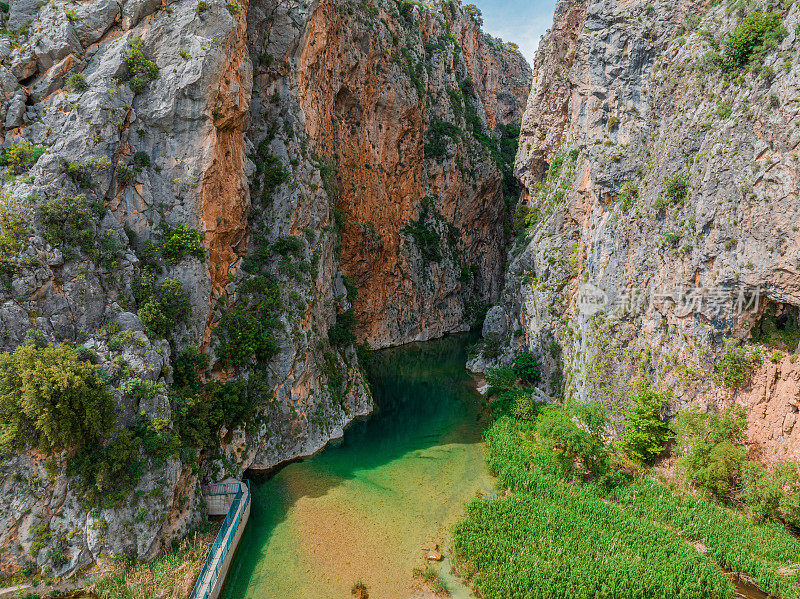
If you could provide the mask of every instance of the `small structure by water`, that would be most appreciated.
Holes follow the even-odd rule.
[[[217,599],[224,583],[229,567],[250,515],[250,484],[237,481],[228,481],[218,484],[203,486],[202,491],[208,505],[209,516],[226,514],[223,524],[214,541],[189,599]]]

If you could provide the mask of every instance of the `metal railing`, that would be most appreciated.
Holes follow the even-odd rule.
[[[245,496],[240,483],[226,483],[204,486],[202,490],[208,491],[208,495],[236,494],[220,529],[211,547],[203,567],[198,577],[189,599],[207,599],[216,584],[221,568],[229,551],[242,517],[250,501],[250,484],[247,480],[247,492]]]
[[[201,485],[201,493],[205,495],[232,495],[237,493],[241,488],[239,482],[235,482],[231,483],[219,483],[208,485]]]

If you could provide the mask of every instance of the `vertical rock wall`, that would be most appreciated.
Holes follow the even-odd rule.
[[[541,44],[534,68],[534,82],[523,124],[515,170],[524,187],[528,221],[511,250],[503,297],[487,329],[488,349],[471,367],[482,370],[495,359],[496,346],[515,349],[525,345],[540,354],[549,371],[543,390],[552,396],[565,394],[583,401],[603,401],[618,415],[637,380],[648,378],[673,395],[673,409],[722,406],[734,401],[747,406],[750,449],[766,460],[797,459],[800,440],[797,424],[796,342],[782,343],[778,338],[793,339],[797,326],[791,317],[798,307],[799,167],[797,6],[776,7],[783,30],[778,44],[752,63],[733,72],[720,61],[727,39],[745,17],[741,9],[729,4],[595,1],[557,3],[554,25]],[[724,344],[759,349],[763,360],[738,390],[723,384]],[[752,333],[754,323],[766,323],[781,330],[770,339]],[[760,303],[740,311],[741,293],[747,303],[758,294]]]

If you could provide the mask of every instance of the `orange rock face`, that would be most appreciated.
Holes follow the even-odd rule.
[[[245,250],[247,219],[250,202],[248,180],[244,170],[245,163],[243,125],[248,112],[252,87],[252,71],[247,44],[246,27],[247,1],[237,15],[237,31],[226,39],[225,55],[228,61],[223,71],[219,72],[217,84],[209,89],[214,126],[210,133],[208,153],[210,164],[205,171],[201,184],[201,228],[209,255],[208,271],[212,286],[212,298],[223,294],[233,272],[234,265],[239,259],[239,253]],[[211,330],[207,327],[203,337],[204,345],[208,343]]]
[[[800,363],[785,355],[779,362],[765,361],[752,377],[752,384],[750,388],[740,393],[736,400],[746,408],[748,426],[747,435],[751,451],[755,457],[767,462],[782,460],[800,461],[800,428],[798,412],[800,408]]]
[[[306,130],[317,151],[335,165],[339,191],[336,207],[344,216],[341,253],[342,269],[359,290],[355,302],[359,338],[377,347],[428,338],[467,327],[468,303],[490,303],[499,294],[504,256],[504,206],[501,174],[489,155],[466,129],[463,107],[454,109],[448,95],[463,94],[458,86],[471,79],[475,95],[469,101],[484,131],[490,135],[495,126],[519,120],[528,89],[529,70],[522,56],[484,37],[475,23],[458,9],[423,10],[420,6],[398,20],[379,3],[367,28],[359,16],[340,14],[332,2],[321,2],[312,14],[299,52],[298,83]],[[403,229],[420,215],[422,202],[427,196],[451,233],[449,237],[438,231],[446,256],[440,261],[421,263]],[[431,121],[450,122],[462,132],[458,140],[454,138],[442,162],[425,157],[425,146]],[[458,279],[462,267],[474,267],[474,280],[467,282]]]

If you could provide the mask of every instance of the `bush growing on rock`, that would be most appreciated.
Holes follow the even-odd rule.
[[[669,178],[664,182],[663,189],[667,202],[674,204],[680,204],[684,202],[688,194],[688,181],[684,175],[676,175]]]
[[[120,384],[119,388],[120,392],[127,396],[135,399],[139,401],[151,399],[159,392],[159,386],[156,382],[135,377],[131,377],[123,380]]]
[[[172,227],[166,224],[163,228],[162,254],[170,263],[178,263],[184,258],[190,256],[196,257],[201,261],[205,259],[205,249],[202,244],[203,234],[194,229],[181,224]]]
[[[34,146],[25,140],[20,140],[4,150],[0,158],[0,165],[5,165],[9,166],[14,174],[20,174],[27,171],[34,166],[40,157],[46,152],[47,148]]]
[[[157,287],[140,283],[138,290],[140,301],[140,306],[137,313],[145,327],[154,335],[164,338],[169,336],[176,325],[187,318],[190,312],[191,308],[188,298],[179,281],[175,279],[167,279]]]
[[[664,394],[658,393],[646,384],[642,384],[635,395],[631,399],[631,405],[623,421],[624,430],[619,443],[620,449],[635,459],[643,463],[651,463],[663,450],[666,442],[670,436],[670,431],[667,423],[662,417],[662,409],[665,398]]]
[[[85,194],[81,194],[77,196],[64,196],[41,203],[37,207],[37,215],[42,226],[45,239],[53,245],[70,248],[77,247],[89,254],[94,254],[94,227],[96,220],[102,216],[103,208],[102,204],[89,202]]]
[[[138,37],[133,37],[129,43],[128,47],[124,53],[124,62],[128,71],[123,80],[127,81],[134,93],[142,92],[147,83],[154,80],[158,77],[159,69],[155,62],[151,60],[145,55],[143,41]]]
[[[535,225],[538,221],[541,212],[537,206],[528,206],[520,202],[516,208],[513,221],[514,230],[519,234],[523,234],[529,228]]]
[[[86,80],[84,75],[81,73],[71,73],[66,79],[64,86],[64,89],[69,92],[78,93],[83,92],[89,89],[89,85]]]
[[[215,331],[218,343],[215,350],[227,366],[242,367],[249,363],[253,358],[260,363],[268,361],[279,349],[273,332],[279,325],[281,302],[280,290],[273,277],[263,276],[256,276],[247,280],[242,287],[238,303],[224,312]]]
[[[292,254],[296,256],[299,256],[303,246],[300,238],[289,235],[287,236],[282,236],[278,237],[271,247],[272,251],[282,256],[287,256],[288,254]]]
[[[18,199],[0,193],[0,278],[5,285],[10,286],[12,277],[16,274],[19,268],[20,253],[23,242],[29,233],[28,218],[22,202]]]
[[[67,345],[38,347],[30,342],[9,353],[0,354],[0,439],[0,447],[6,450],[33,442],[45,450],[55,450],[72,446],[92,445],[102,438],[116,418],[115,404],[108,388],[98,375],[97,367],[83,360],[75,349]]]
[[[88,505],[96,506],[103,505],[118,506],[127,496],[129,491],[138,483],[144,468],[141,451],[142,447],[142,440],[128,429],[118,429],[107,443],[83,447],[69,462],[66,470],[69,475],[78,476],[78,487],[83,500]]]
[[[639,196],[639,192],[638,188],[634,182],[628,181],[623,185],[618,197],[620,209],[624,212],[628,212],[636,200]]]
[[[743,445],[746,426],[746,418],[744,410],[741,406],[732,406],[718,412],[713,411],[704,413],[689,411],[680,412],[675,423],[679,448],[682,455],[679,464],[688,478],[701,489],[720,499],[729,497],[741,467],[747,455]]]
[[[329,340],[332,345],[347,345],[355,343],[356,339],[354,331],[356,319],[353,307],[349,309],[337,314],[335,324],[329,328],[328,335]]]
[[[768,52],[775,48],[787,33],[780,15],[774,12],[754,11],[747,15],[728,37],[724,45],[723,67],[728,71],[734,71],[742,68],[750,62],[760,62]]]
[[[67,166],[67,173],[72,180],[80,187],[91,187],[91,179],[89,175],[87,167],[83,164],[78,162],[70,162]]]
[[[423,198],[419,220],[409,219],[402,230],[402,234],[412,238],[425,264],[433,262],[441,262],[444,257],[441,246],[441,237],[435,226],[435,220],[443,221],[443,217],[436,209],[434,203],[435,199],[431,197]]]
[[[518,353],[515,357],[513,367],[514,374],[518,377],[523,384],[528,385],[533,385],[537,383],[541,380],[541,369],[539,361],[533,353],[526,351]]]
[[[499,418],[505,415],[513,415],[514,417],[528,420],[533,418],[537,413],[538,405],[533,402],[530,389],[521,383],[519,378],[512,368],[492,368],[487,372],[486,379],[489,386],[485,396],[490,402],[490,410],[493,418]]]
[[[738,347],[728,342],[722,352],[719,361],[714,367],[716,375],[715,380],[716,384],[733,389],[741,388],[748,382],[755,367],[761,363],[761,355],[758,349],[744,346]]]
[[[140,150],[134,153],[133,161],[134,165],[141,168],[149,166],[151,161],[148,153]]]

